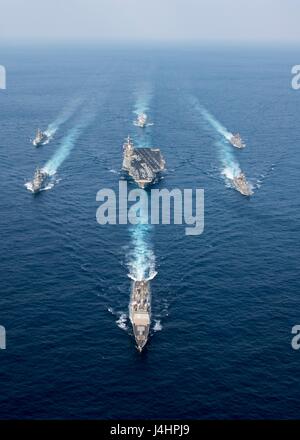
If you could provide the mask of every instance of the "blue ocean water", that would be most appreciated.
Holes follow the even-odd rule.
[[[0,418],[11,418],[176,418],[217,419],[298,418],[300,410],[299,353],[291,348],[291,328],[300,322],[300,288],[299,273],[300,241],[299,184],[300,134],[299,115],[300,93],[291,89],[291,66],[299,64],[300,54],[298,49],[250,48],[129,48],[104,47],[32,48],[24,47],[1,47],[0,62],[7,68],[7,90],[0,92],[1,253],[0,270],[0,323],[7,331],[7,350],[0,350]],[[96,220],[96,192],[103,188],[117,189],[120,176],[123,138],[130,133],[137,145],[159,146],[167,162],[167,172],[156,188],[205,188],[205,230],[201,236],[185,236],[184,225],[130,226],[100,226]],[[152,275],[152,297],[153,323],[147,348],[141,355],[136,351],[128,316],[128,302],[132,275],[139,277],[142,268]],[[48,189],[34,197],[24,186],[38,165],[47,167],[52,176]],[[237,167],[245,172],[254,189],[253,198],[244,198],[231,187],[228,175]],[[37,127],[50,130],[54,137],[48,145],[36,149],[29,143]],[[226,143],[222,130],[241,133],[248,146],[244,151],[235,150]],[[132,122],[139,111],[146,111],[153,123],[142,136]]]

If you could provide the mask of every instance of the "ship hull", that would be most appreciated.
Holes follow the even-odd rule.
[[[236,188],[237,191],[244,196],[249,197],[252,195],[252,192],[248,191],[250,192],[246,192],[242,190],[241,190],[238,188]]]
[[[141,123],[135,122],[134,125],[140,128],[145,128],[147,124],[145,123]]]
[[[34,187],[32,184],[28,183],[29,184],[26,184],[27,189],[34,195],[38,194],[41,191],[42,187],[43,186],[38,187]]]
[[[242,188],[239,186],[235,184],[234,185],[236,190],[241,194],[245,196],[246,196],[250,197],[252,194],[253,196],[253,194],[252,190],[247,188],[247,189]]]
[[[35,141],[34,139],[33,144],[36,148],[37,147],[44,145],[46,145],[49,141],[49,139],[46,139],[42,141]]]
[[[144,348],[147,343],[149,336],[151,320],[151,293],[149,283],[148,281],[134,281],[132,285],[129,308],[129,315],[132,326],[136,344],[137,349],[141,352]]]
[[[155,181],[153,180],[142,181],[140,180],[136,180],[136,182],[141,189],[144,189],[150,185]]]
[[[137,349],[141,352],[147,343],[149,335],[150,327],[150,325],[146,326],[144,330],[142,336],[139,330],[139,327],[133,324],[133,330],[136,343]]]
[[[46,135],[44,135],[44,137],[42,139],[38,140],[39,139],[34,139],[32,143],[35,147],[37,147],[48,144],[50,139],[51,138]]]
[[[236,144],[231,142],[231,145],[236,148],[240,149],[244,149],[245,147],[245,145],[240,146],[242,145],[238,145]]]

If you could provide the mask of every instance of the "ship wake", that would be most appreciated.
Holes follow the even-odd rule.
[[[228,131],[226,127],[221,124],[215,117],[202,106],[200,106],[200,110],[202,115],[204,118],[215,130],[218,133],[225,139],[229,141],[233,135],[232,133]]]
[[[84,129],[88,126],[93,118],[92,113],[90,115],[83,119],[77,125],[70,129],[67,135],[62,139],[60,147],[56,151],[53,156],[46,164],[43,168],[47,173],[51,176],[55,175],[57,171],[62,164],[67,158],[70,154],[75,145],[76,142],[82,133]]]
[[[234,152],[230,143],[229,144],[229,140],[232,136],[232,133],[227,130],[206,108],[200,105],[198,101],[194,100],[194,105],[196,109],[200,112],[204,120],[205,120],[218,136],[216,140],[215,144],[218,148],[220,160],[222,166],[220,171],[222,176],[230,186],[233,179],[241,174],[241,168],[239,163],[235,156]]]
[[[60,114],[57,119],[50,124],[49,125],[45,131],[45,132],[49,138],[53,137],[54,135],[60,127],[62,125],[66,122],[76,113],[77,109],[81,106],[83,102],[83,98],[76,98],[70,102],[68,106],[66,106]]]
[[[155,277],[157,273],[155,269],[155,256],[149,241],[149,237],[150,231],[151,226],[149,225],[139,223],[139,224],[133,226],[131,232],[131,239],[133,247],[131,251],[129,252],[127,265],[129,269],[128,277],[135,281],[140,281],[144,280],[149,281]]]
[[[129,273],[128,275],[133,281],[151,280],[155,277],[157,273],[155,269],[155,256],[151,242],[151,234],[152,226],[148,222],[148,208],[141,206],[140,210],[136,214],[137,224],[130,226],[131,243],[130,250],[127,257],[127,265],[129,269]]]
[[[112,314],[116,319],[116,323],[119,328],[127,332],[129,331],[128,322],[128,316],[125,312],[121,311],[115,311],[112,307],[108,307],[108,312]]]
[[[137,116],[143,113],[147,113],[149,109],[150,102],[152,97],[152,92],[151,88],[149,84],[145,83],[144,85],[143,83],[135,93],[136,99],[133,113],[137,115]]]
[[[154,333],[155,332],[161,331],[163,327],[162,328],[161,320],[157,319],[154,320],[155,323],[153,329]]]

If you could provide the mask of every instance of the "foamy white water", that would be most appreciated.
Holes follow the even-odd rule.
[[[115,321],[118,327],[123,330],[127,331],[128,329],[127,323],[128,319],[128,315],[124,312],[116,311],[111,307],[108,307],[108,312],[109,312],[115,317],[117,317],[116,321]]]
[[[155,269],[155,256],[149,241],[149,235],[151,227],[150,225],[139,224],[134,226],[133,226],[131,231],[132,249],[128,256],[128,262],[129,272],[128,276],[132,279],[136,281],[140,281],[145,279],[150,280],[154,278],[157,273]]]
[[[41,188],[39,192],[44,191],[46,191],[52,189],[55,184],[60,180],[53,177],[49,177],[47,180],[46,184]],[[33,191],[32,181],[29,181],[24,184],[24,185],[28,191],[34,192]]]
[[[123,330],[127,330],[127,314],[125,313],[121,313],[121,314],[117,320],[116,323],[120,329],[121,328]]]
[[[155,322],[153,329],[155,333],[156,332],[157,332],[162,330],[162,326],[161,321],[156,319],[154,322]]]

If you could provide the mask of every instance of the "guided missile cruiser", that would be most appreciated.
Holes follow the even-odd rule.
[[[231,136],[229,140],[229,141],[233,146],[237,148],[242,149],[246,147],[246,145],[243,141],[239,133],[236,134]]]
[[[44,181],[47,179],[48,175],[45,171],[40,168],[37,168],[35,172],[33,180],[26,185],[29,190],[34,193],[34,194],[39,192],[42,189]]]
[[[33,143],[33,145],[37,147],[41,145],[44,145],[48,143],[50,139],[50,137],[46,132],[42,132],[38,127],[37,131],[36,136],[32,143]]]
[[[250,185],[247,181],[245,175],[241,172],[240,171],[239,175],[233,178],[233,182],[236,189],[238,191],[243,195],[247,196],[251,196],[253,193],[253,192]]]
[[[134,125],[139,126],[137,127],[145,128],[147,124],[147,120],[148,118],[146,114],[144,113],[140,113],[142,114],[139,114],[137,118],[134,122]]]
[[[148,339],[151,320],[151,299],[150,282],[145,280],[140,281],[133,281],[132,287],[129,308],[129,315],[132,325],[136,343],[137,345],[137,349],[141,352],[145,346]]]
[[[122,167],[134,180],[141,188],[144,188],[155,181],[160,172],[164,170],[165,166],[165,162],[159,149],[157,148],[135,148],[133,142],[129,136],[128,136],[123,146],[123,163]]]

